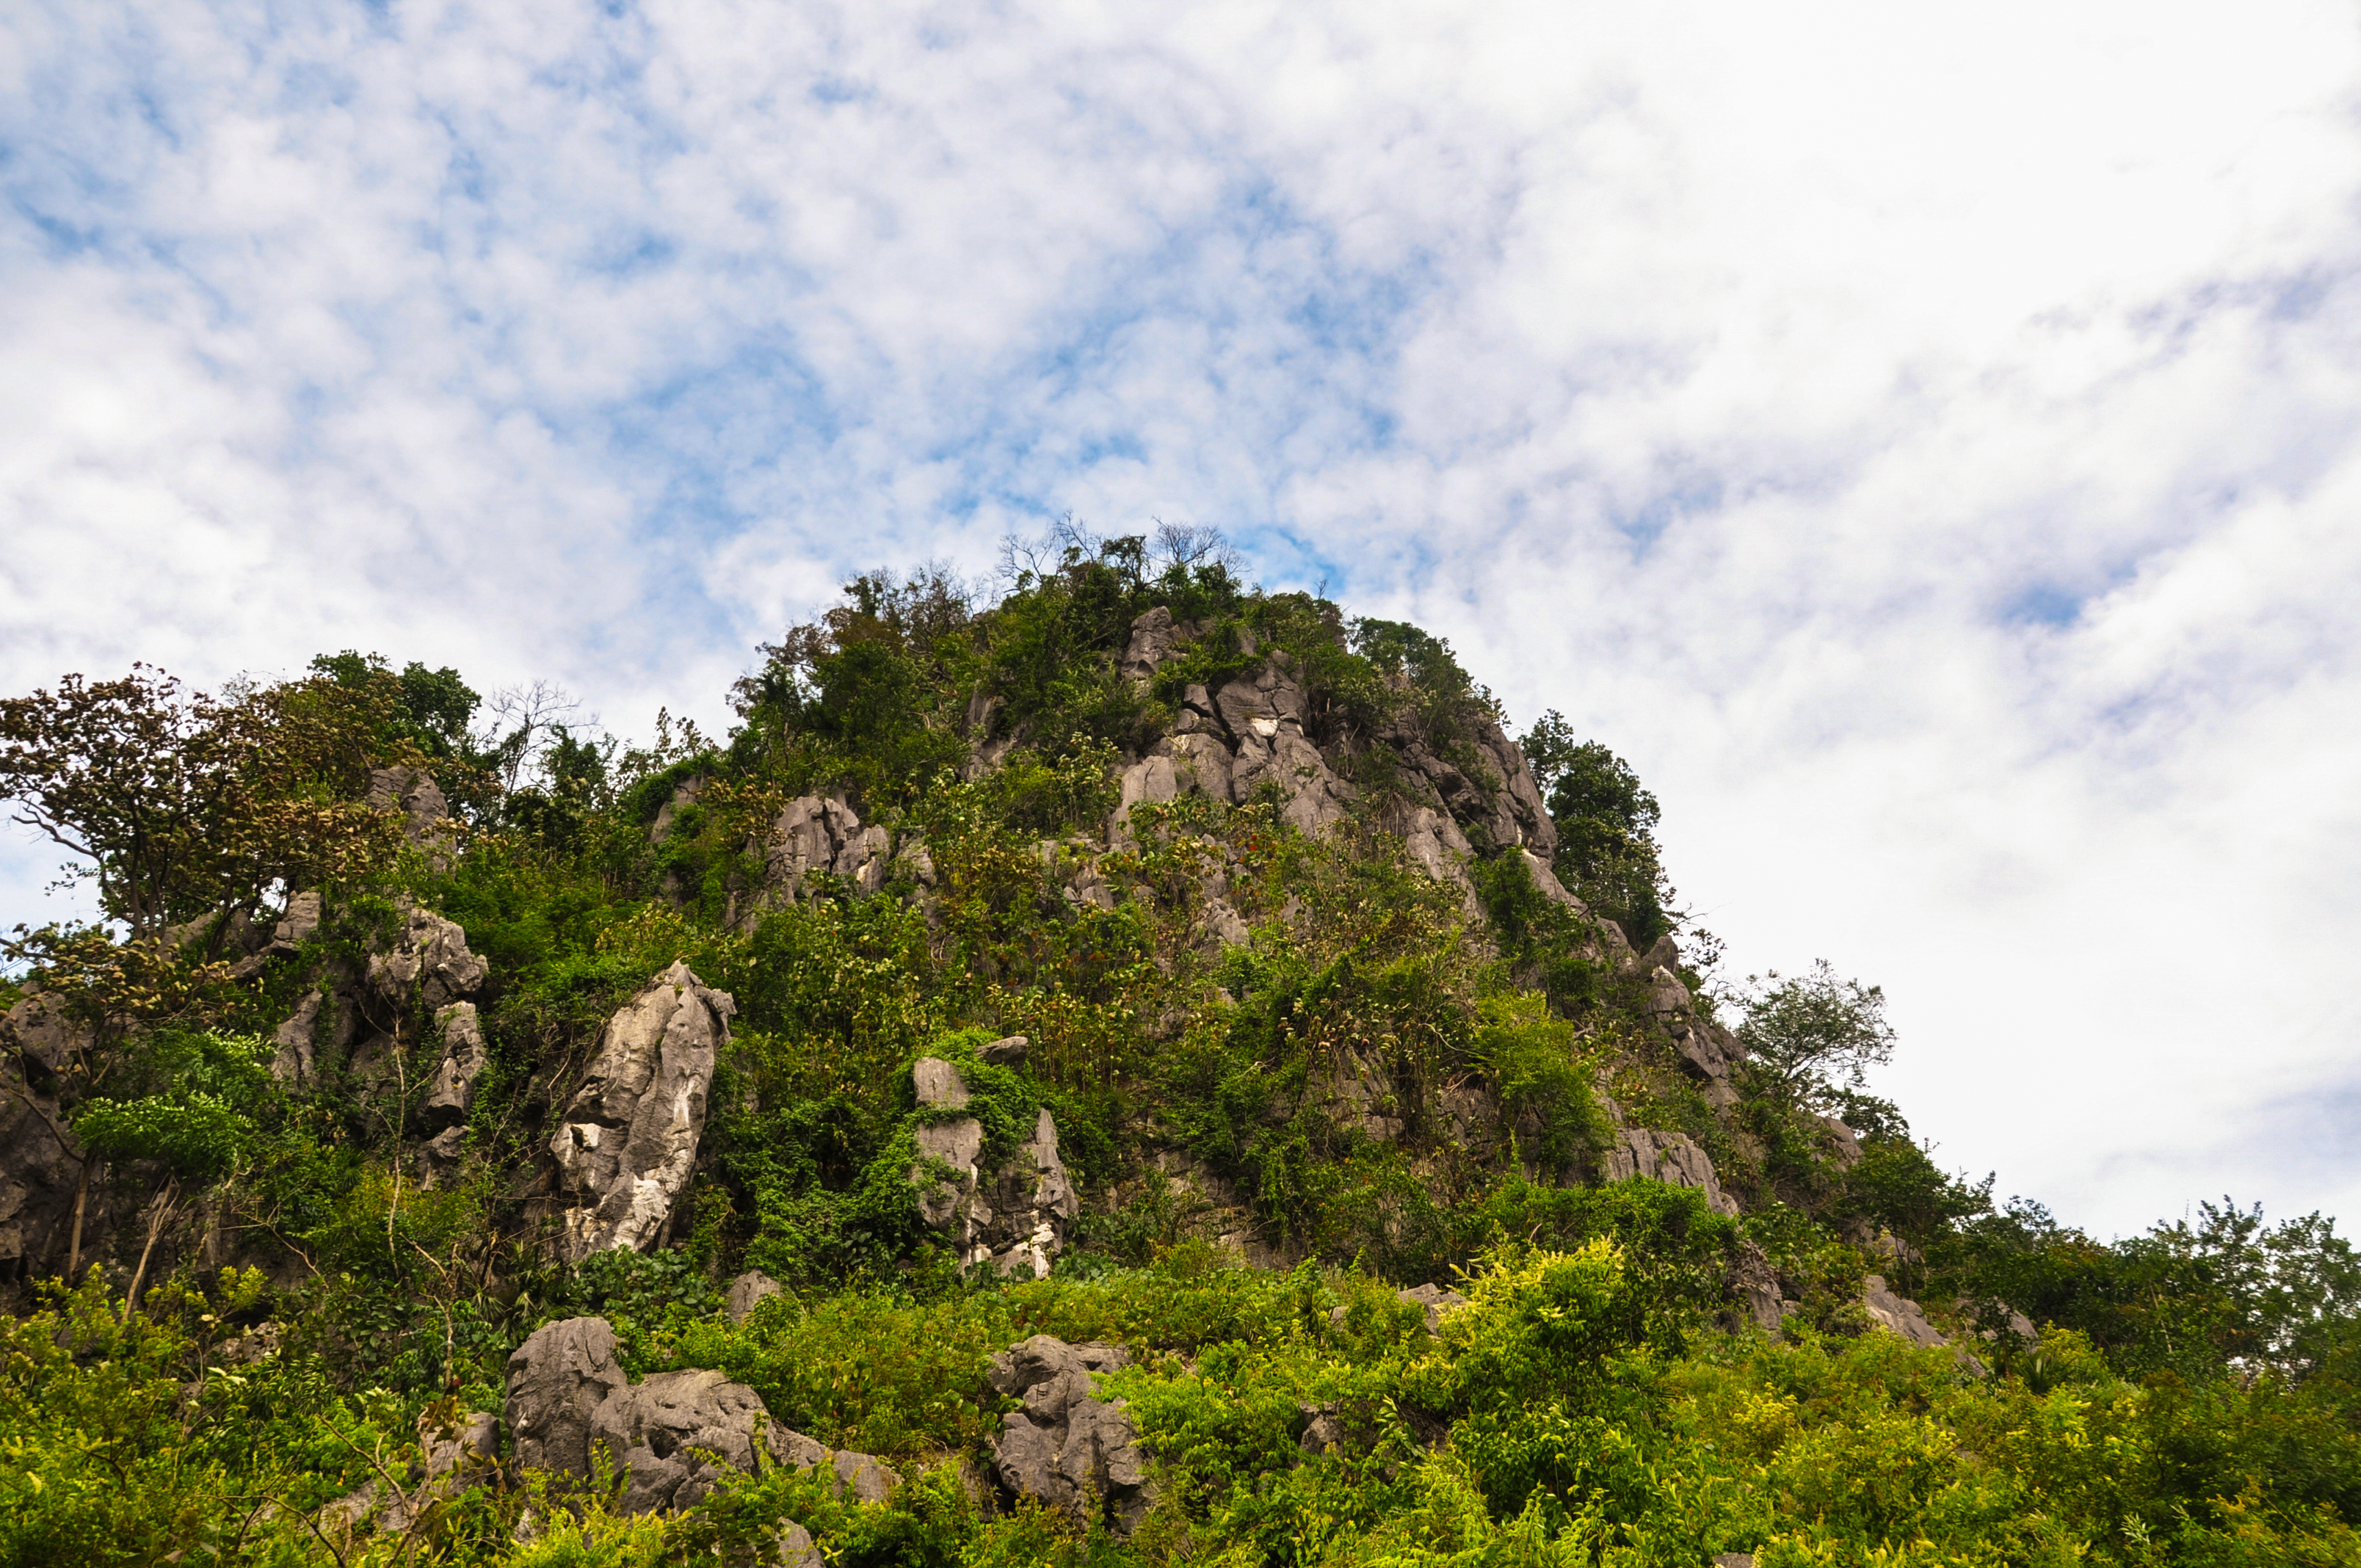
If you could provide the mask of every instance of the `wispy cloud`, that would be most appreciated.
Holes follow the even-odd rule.
[[[2291,1166],[2271,1149],[2283,1102],[2349,1059],[2361,1013],[2334,981],[2361,913],[2356,603],[2361,571],[2355,27],[2340,6],[1994,5],[1947,16],[1854,4],[1754,14],[1718,7],[1210,5],[1146,14],[1075,5],[20,5],[0,22],[0,675],[13,689],[148,657],[208,680],[356,643],[502,679],[555,674],[623,725],[664,702],[712,720],[748,646],[852,567],[939,555],[980,568],[999,534],[1071,510],[1109,527],[1160,516],[1227,527],[1269,571],[1447,630],[1521,718],[1555,705],[1629,754],[1663,795],[1682,885],[1749,965],[1835,959],[1890,985],[1910,1044],[1894,1083],[1948,1156],[2114,1225],[2223,1190],[2361,1212],[2361,1160]]]

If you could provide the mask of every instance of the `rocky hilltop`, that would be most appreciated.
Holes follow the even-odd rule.
[[[234,1558],[914,1562],[1069,1560],[1745,1562],[2183,1560],[2122,1552],[2266,1529],[2288,1551],[2343,1552],[2351,1474],[2257,1470],[2225,1492],[2188,1468],[2066,1505],[2051,1491],[2102,1420],[2116,1442],[2163,1442],[2153,1378],[2246,1403],[2170,1416],[2246,1465],[2282,1430],[2360,1444],[2340,1383],[2361,1271],[2318,1217],[2268,1232],[2235,1210],[2110,1248],[1941,1171],[1861,1076],[1894,1047],[1879,992],[1830,970],[1732,983],[1665,880],[1653,800],[1614,752],[1549,715],[1521,738],[1442,641],[1300,595],[1263,594],[1184,539],[1078,541],[985,607],[938,575],[856,580],[840,607],[762,650],[726,742],[661,719],[655,744],[626,749],[532,720],[487,728],[457,673],[339,653],[302,680],[217,702],[147,674],[9,702],[3,784],[34,823],[85,850],[115,926],[19,932],[0,1113],[0,1258],[14,1318],[11,1561],[147,1561],[194,1546]],[[117,1425],[111,1489],[72,1434],[95,1398]],[[2257,1256],[2310,1291],[2240,1297],[2228,1282]]]

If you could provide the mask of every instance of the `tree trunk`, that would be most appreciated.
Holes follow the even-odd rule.
[[[78,1274],[87,1194],[90,1183],[93,1157],[86,1153],[81,1164],[81,1172],[73,1208],[70,1246],[70,1256],[66,1280],[69,1286],[75,1284]]]
[[[137,1309],[139,1292],[154,1245],[169,1219],[177,1190],[177,1178],[170,1178],[150,1206],[150,1218],[147,1238],[133,1277],[125,1305],[123,1321],[127,1324]]]

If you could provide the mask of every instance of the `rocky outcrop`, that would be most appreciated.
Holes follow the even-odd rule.
[[[422,1006],[440,1014],[454,1004],[481,995],[490,976],[488,963],[470,950],[464,929],[455,922],[406,900],[397,907],[401,924],[385,950],[370,953],[361,972],[340,963],[331,964],[275,1033],[274,1076],[297,1086],[310,1086],[332,1063],[379,1060],[397,1046],[406,1022]],[[295,894],[274,931],[264,957],[291,956],[318,933],[324,917],[318,893]]]
[[[411,767],[399,765],[372,770],[368,803],[377,809],[401,813],[403,835],[409,843],[425,852],[429,864],[437,872],[447,870],[457,847],[450,828],[448,802],[431,774]]]
[[[659,808],[650,826],[649,838],[650,844],[662,845],[671,835],[675,823],[689,807],[696,806],[713,781],[707,775],[697,775],[681,782]]]
[[[1631,1125],[1624,1109],[1612,1098],[1601,1092],[1599,1104],[1614,1126],[1615,1141],[1601,1153],[1600,1175],[1609,1181],[1642,1177],[1702,1190],[1712,1212],[1733,1216],[1741,1212],[1735,1201],[1723,1191],[1710,1157],[1688,1134]]]
[[[921,1112],[936,1113],[915,1130],[917,1161],[910,1171],[922,1220],[951,1242],[962,1265],[990,1264],[1000,1274],[1046,1277],[1062,1249],[1081,1207],[1059,1155],[1056,1123],[1046,1106],[1038,1111],[1031,1135],[989,1171],[983,1169],[984,1128],[974,1116],[945,1116],[970,1104],[969,1088],[954,1064],[929,1057],[914,1064],[913,1080]]]
[[[1927,1320],[1918,1303],[1892,1291],[1883,1277],[1872,1274],[1864,1277],[1862,1304],[1873,1323],[1921,1347],[1941,1347],[1949,1345],[1949,1340]]]
[[[82,1198],[85,1241],[95,1237],[105,1195],[83,1190],[84,1151],[69,1129],[56,1095],[63,1074],[88,1041],[87,1032],[68,1015],[57,999],[38,992],[20,1000],[0,1020],[0,1275],[12,1275],[20,1267],[63,1271],[71,1250],[73,1212],[78,1194]]]
[[[873,894],[884,884],[892,860],[891,834],[881,826],[863,827],[857,814],[843,801],[808,795],[790,802],[774,820],[764,848],[765,870],[763,894],[754,906],[797,902],[811,893],[810,877],[818,873],[848,879],[859,894]]]
[[[1307,1086],[1340,1126],[1354,1129],[1373,1142],[1390,1143],[1401,1135],[1405,1125],[1394,1089],[1381,1070],[1348,1047],[1343,1047],[1312,1071]]]
[[[1023,1408],[1006,1414],[992,1446],[994,1473],[1001,1488],[1013,1498],[1031,1497],[1064,1512],[1079,1525],[1104,1522],[1117,1536],[1129,1536],[1153,1502],[1135,1425],[1124,1401],[1098,1398],[1095,1377],[1128,1364],[1123,1349],[1102,1343],[1071,1344],[1049,1335],[1036,1335],[993,1357],[987,1380],[1002,1395],[1022,1398]]]
[[[730,1471],[756,1473],[765,1463],[830,1471],[832,1490],[862,1502],[883,1501],[900,1478],[871,1455],[830,1450],[811,1438],[775,1425],[756,1391],[713,1370],[688,1370],[654,1375],[631,1385],[616,1360],[612,1327],[600,1318],[580,1318],[550,1324],[536,1332],[510,1357],[505,1410],[520,1469],[544,1469],[588,1480],[601,1450],[625,1480],[621,1510],[632,1514],[683,1509],[708,1494]]]
[[[577,1263],[592,1252],[621,1248],[646,1249],[657,1240],[694,1169],[717,1055],[736,1008],[730,994],[706,987],[685,963],[675,963],[609,1019],[585,1081],[567,1104],[549,1146],[557,1166],[566,1258]]]
[[[489,1058],[475,1003],[462,1001],[450,1003],[437,1013],[436,1026],[445,1052],[416,1117],[420,1126],[430,1135],[423,1154],[430,1173],[439,1174],[456,1162],[476,1093],[476,1084]]]
[[[1609,1181],[1646,1176],[1671,1185],[1693,1188],[1704,1192],[1708,1207],[1716,1213],[1735,1216],[1740,1211],[1736,1201],[1723,1191],[1708,1154],[1687,1134],[1629,1126],[1618,1127],[1618,1142],[1605,1152],[1603,1175]]]

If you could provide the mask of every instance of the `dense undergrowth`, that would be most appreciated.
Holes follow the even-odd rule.
[[[1401,749],[1421,745],[1495,791],[1472,743],[1498,708],[1437,640],[1306,597],[1252,591],[1204,554],[1078,540],[983,611],[940,574],[858,579],[840,607],[763,649],[724,742],[663,720],[655,745],[621,749],[512,707],[510,727],[471,729],[479,703],[456,674],[341,653],[304,679],[194,709],[153,677],[14,701],[0,715],[9,792],[82,831],[112,925],[17,933],[7,994],[61,1004],[83,1030],[71,1060],[20,1059],[14,1088],[70,1119],[97,1203],[82,1255],[25,1260],[0,1352],[0,1563],[430,1562],[569,1564],[755,1560],[791,1517],[839,1563],[2342,1563],[2361,1562],[2360,1269],[2318,1216],[2273,1227],[2233,1206],[2110,1245],[1941,1170],[1852,1068],[1886,1047],[1873,991],[1825,978],[1719,988],[1657,859],[1657,805],[1620,760],[1550,715],[1523,740],[1559,838],[1554,869],[1588,914],[1545,897],[1515,855],[1472,867],[1479,916],[1403,852]],[[433,1504],[398,1538],[340,1535],[323,1507],[364,1484],[406,1485],[420,1424],[500,1406],[504,1358],[538,1323],[592,1311],[613,1322],[634,1372],[709,1365],[754,1386],[779,1423],[895,1462],[906,1483],[886,1505],[846,1505],[793,1472],[756,1475],[675,1519],[631,1519],[522,1475]],[[696,1178],[658,1250],[558,1266],[533,1197],[552,1120],[613,1009],[676,959],[738,1003]],[[321,968],[379,951],[409,900],[456,920],[492,976],[480,1005],[489,1053],[456,1175],[421,1188],[413,1115],[440,1047],[425,1007],[388,1022],[391,1050],[293,1092],[269,1073],[269,1036]],[[988,1354],[1035,1332],[1126,1344],[1136,1365],[1114,1377],[1154,1453],[1161,1500],[1128,1541],[1078,1532],[1057,1514],[988,1506],[966,1484],[1005,1405],[983,1380]],[[993,1152],[1049,1108],[1087,1209],[1052,1278],[1016,1283],[961,1271],[912,1201],[913,1059],[959,1061]],[[1108,841],[1116,768],[1172,726],[1180,703],[1281,653],[1308,696],[1305,729],[1359,791],[1351,818],[1315,840],[1285,825],[1279,796],[1141,806]],[[840,797],[898,844],[882,889],[784,897],[765,883],[763,830],[788,801]],[[1609,917],[1637,948],[1680,932],[1686,985],[1761,1047],[1723,1106],[1682,1070],[1639,977],[1598,939]],[[1600,1179],[1616,1136],[1606,1098],[1633,1124],[1693,1137],[1744,1212],[1716,1214],[1695,1188]],[[431,767],[459,818],[448,852],[422,851],[357,802],[370,764]],[[327,916],[297,953],[239,969],[231,924],[271,917],[291,886],[322,888]],[[1976,1358],[1868,1332],[1861,1282],[1872,1270],[1921,1299]],[[1161,605],[1191,634],[1145,683],[1118,667],[1135,618]],[[721,1285],[751,1267],[789,1287],[738,1327],[719,1313]],[[1457,1280],[1472,1299],[1432,1334],[1397,1285]],[[1748,1323],[1740,1283],[1771,1277],[1789,1306],[1782,1339]],[[1301,1449],[1313,1407],[1353,1427],[1352,1453]],[[1007,1033],[1031,1039],[1023,1067],[986,1065],[978,1047]],[[181,751],[126,781],[125,736]],[[1247,927],[1244,942],[1206,939],[1215,897]],[[1852,1161],[1818,1120],[1833,1111],[1863,1136]],[[1345,1105],[1345,1079],[1381,1085],[1382,1103]]]

